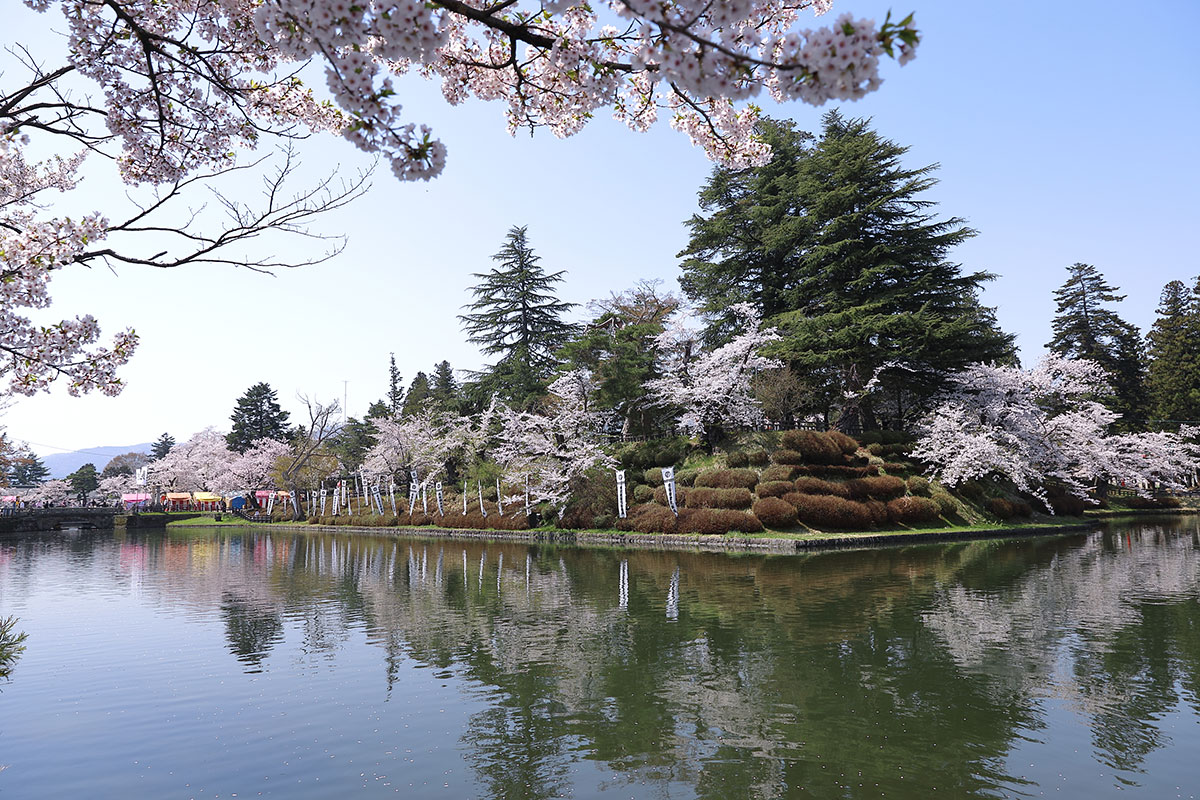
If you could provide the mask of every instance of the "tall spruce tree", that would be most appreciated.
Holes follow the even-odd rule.
[[[901,423],[919,409],[919,403],[939,388],[944,374],[972,362],[1012,360],[1013,338],[999,330],[993,311],[979,303],[979,287],[994,276],[984,272],[966,273],[948,258],[951,249],[976,234],[958,217],[937,219],[924,193],[935,184],[934,165],[911,169],[899,163],[908,149],[881,137],[865,120],[847,120],[835,111],[825,114],[821,136],[816,141],[785,123],[764,123],[763,134],[778,150],[767,166],[734,172],[717,168],[701,195],[710,216],[693,218],[681,287],[716,320],[709,337],[720,341],[723,330],[721,311],[732,299],[750,300],[785,337],[770,349],[807,382],[814,399],[838,425],[849,430]],[[866,395],[869,384],[880,390]]]
[[[402,384],[402,377],[396,365],[394,353],[389,353],[389,387],[386,402],[392,416],[397,418],[402,411],[404,394]]]
[[[427,376],[423,371],[419,371],[414,378],[406,394],[401,412],[401,416],[409,416],[417,412],[420,408],[431,396],[430,384]]]
[[[290,413],[282,410],[277,401],[276,392],[264,381],[252,386],[240,397],[230,418],[232,422],[232,430],[226,437],[227,447],[236,452],[245,453],[256,440],[265,439],[285,440],[290,432],[286,424]]]
[[[1052,321],[1053,337],[1046,347],[1053,352],[1071,359],[1086,359],[1098,362],[1108,375],[1112,393],[1100,400],[1111,410],[1123,416],[1119,428],[1136,429],[1143,427],[1146,416],[1146,363],[1145,348],[1139,331],[1107,306],[1124,300],[1093,265],[1076,263],[1068,267],[1068,280],[1054,292],[1057,313]]]
[[[460,406],[459,387],[453,369],[448,361],[444,360],[435,366],[430,382],[430,394],[439,408],[451,412],[457,412]]]
[[[1190,421],[1200,420],[1200,278],[1191,293],[1183,282],[1176,280],[1169,282],[1162,291],[1156,319],[1148,335],[1148,368],[1147,383],[1150,415],[1157,420]]]
[[[561,282],[565,271],[546,273],[528,241],[526,226],[510,228],[502,249],[491,257],[500,265],[485,273],[473,274],[480,282],[471,289],[475,301],[464,307],[470,312],[459,317],[470,341],[480,345],[485,356],[499,356],[498,362],[483,374],[480,381],[495,393],[520,404],[544,391],[547,380],[557,365],[555,353],[572,335],[575,327],[562,318],[574,305],[558,299],[554,293],[554,286]]]
[[[175,440],[165,431],[151,447],[151,455],[152,459],[157,460],[164,458],[175,444]]]

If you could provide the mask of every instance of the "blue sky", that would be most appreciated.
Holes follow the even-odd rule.
[[[478,350],[464,341],[457,320],[475,273],[487,270],[509,226],[528,225],[530,239],[547,268],[568,270],[560,295],[579,304],[652,277],[674,288],[686,235],[682,222],[696,211],[696,192],[711,168],[702,153],[664,123],[640,135],[603,116],[570,140],[557,140],[545,131],[508,137],[499,104],[444,105],[437,86],[413,77],[400,82],[400,96],[410,119],[429,123],[448,146],[448,169],[432,183],[400,184],[381,168],[367,197],[319,222],[321,231],[350,237],[345,253],[327,263],[270,277],[239,269],[69,270],[52,283],[58,317],[92,312],[109,332],[131,324],[143,338],[140,351],[123,373],[129,386],[120,398],[70,398],[61,390],[16,402],[0,422],[40,453],[152,440],[166,430],[178,440],[209,424],[225,428],[236,397],[259,380],[275,386],[285,407],[298,411],[297,391],[328,400],[348,394],[350,414],[358,415],[386,390],[388,352],[394,352],[405,381],[443,359],[462,370],[481,366]],[[1054,291],[1074,261],[1093,263],[1128,296],[1118,311],[1146,331],[1164,283],[1200,274],[1193,238],[1200,210],[1196,195],[1200,68],[1192,33],[1200,27],[1200,2],[991,3],[915,0],[905,6],[843,0],[833,10],[881,19],[887,10],[914,11],[924,39],[916,59],[904,68],[886,63],[882,90],[841,110],[848,115],[871,117],[880,133],[908,147],[908,165],[941,164],[932,193],[941,214],[963,216],[980,234],[952,254],[966,269],[997,273],[983,295],[1007,331],[1015,332],[1025,361],[1035,360],[1049,337]],[[301,144],[300,155],[314,175],[336,165],[349,174],[371,162],[338,137],[320,136]],[[105,165],[97,163],[72,204],[119,211],[120,194]],[[50,53],[59,18],[15,9],[16,39]],[[816,131],[823,109],[794,104],[765,110]],[[303,253],[309,244],[293,241],[280,252]]]

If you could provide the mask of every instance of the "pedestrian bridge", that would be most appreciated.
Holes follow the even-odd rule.
[[[68,528],[110,529],[115,528],[115,518],[127,512],[114,508],[54,507],[41,509],[4,509],[0,521],[0,531],[11,532],[42,531],[62,530]]]

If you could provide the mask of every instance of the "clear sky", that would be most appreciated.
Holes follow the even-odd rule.
[[[367,197],[317,223],[321,232],[348,236],[346,251],[326,264],[269,276],[235,268],[68,270],[52,282],[56,318],[92,312],[109,333],[130,325],[142,336],[141,348],[122,374],[129,386],[119,398],[69,398],[62,389],[13,403],[0,423],[40,453],[152,441],[166,430],[179,440],[210,424],[226,430],[235,400],[249,386],[263,380],[278,390],[283,406],[298,413],[297,391],[326,400],[347,396],[351,416],[386,392],[388,353],[394,352],[405,382],[445,358],[458,370],[481,366],[479,351],[464,341],[456,316],[468,300],[474,272],[486,271],[509,226],[528,225],[530,240],[549,270],[567,269],[560,296],[578,304],[654,277],[674,289],[687,218],[696,211],[696,192],[711,168],[703,154],[663,121],[649,134],[636,134],[603,116],[571,139],[505,133],[501,105],[474,102],[454,109],[443,103],[438,87],[413,76],[399,85],[408,118],[430,124],[449,148],[447,171],[432,183],[399,183],[381,168]],[[983,295],[1005,329],[1017,334],[1023,360],[1035,360],[1050,335],[1054,291],[1074,261],[1092,263],[1128,296],[1118,311],[1145,331],[1153,321],[1159,293],[1169,279],[1192,280],[1200,271],[1193,241],[1200,226],[1198,146],[1200,122],[1200,61],[1193,34],[1200,26],[1200,3],[1190,0],[1139,3],[919,0],[900,6],[869,0],[840,0],[833,10],[881,19],[888,9],[914,12],[924,38],[916,59],[903,69],[888,61],[881,91],[842,109],[847,115],[871,117],[880,133],[910,148],[907,165],[941,164],[932,194],[942,215],[964,217],[980,234],[952,254],[966,269],[997,273]],[[371,162],[339,137],[319,136],[301,144],[300,154],[314,174],[338,165],[348,175]],[[5,25],[52,64],[57,11],[39,16],[8,0]],[[122,190],[100,163],[72,202],[118,214]],[[803,129],[817,130],[822,108],[766,105],[769,115],[795,118]],[[280,244],[279,253],[306,253],[311,242]]]

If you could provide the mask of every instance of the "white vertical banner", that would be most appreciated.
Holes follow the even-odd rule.
[[[626,477],[625,470],[616,470],[617,499],[617,505],[618,517],[624,519],[627,515]]]
[[[444,516],[443,501],[443,486],[441,480],[435,483],[435,496],[438,513],[439,516]]]
[[[276,495],[274,491],[269,495],[267,505],[266,512],[269,516],[272,513]]]
[[[421,483],[420,488],[420,494],[424,514],[428,515],[429,511],[428,507],[427,488],[427,481]]]
[[[322,487],[319,494],[320,510],[320,515],[325,516],[327,500],[327,488]]]
[[[384,513],[384,509],[382,499],[382,492],[381,481],[377,481],[373,490],[373,498],[377,512],[381,517]]]
[[[487,514],[486,509],[484,505],[484,499],[482,493],[482,488],[481,481],[477,481],[477,485],[479,504],[481,515],[486,518]]]
[[[531,514],[530,491],[530,479],[528,473],[525,478],[525,512],[527,517]]]
[[[674,514],[678,516],[678,511],[676,499],[676,491],[674,470],[673,467],[662,468],[662,475],[668,504]]]
[[[295,516],[299,515],[298,493],[295,490],[289,491],[289,498],[293,513]]]
[[[501,483],[498,476],[496,479],[496,491],[498,512],[500,516],[503,516],[503,501],[501,491]]]
[[[334,488],[332,500],[332,515],[335,516],[339,515],[342,483],[340,480]]]
[[[415,512],[415,505],[419,490],[418,484],[414,481],[409,483],[409,496],[408,505],[410,518]]]
[[[396,488],[394,479],[390,479],[389,488],[389,497],[393,517],[398,515],[395,498],[395,494]]]
[[[465,517],[468,513],[468,483],[464,480],[463,495],[463,514]]]

